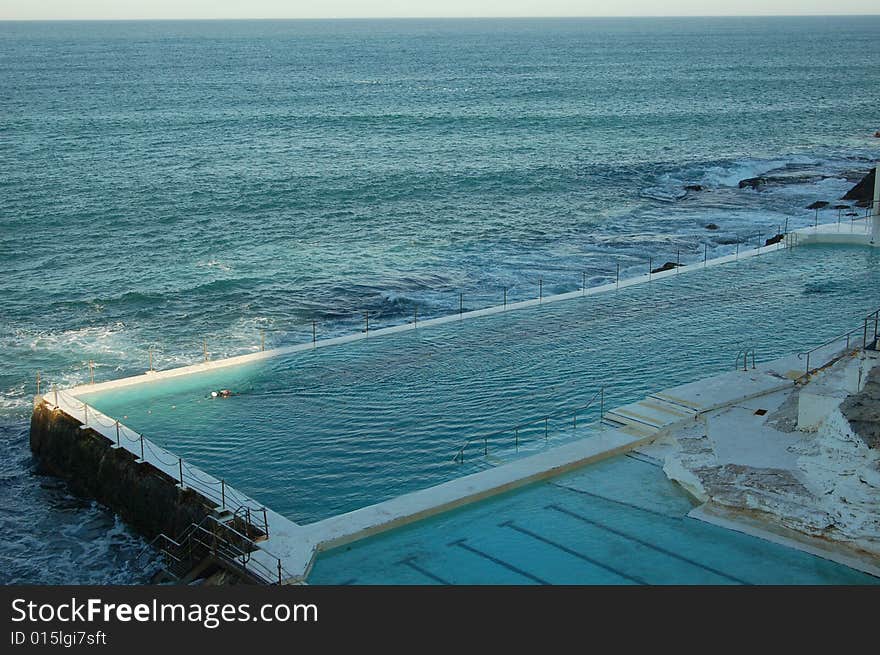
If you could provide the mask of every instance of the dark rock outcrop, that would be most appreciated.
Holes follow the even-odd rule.
[[[708,223],[710,224],[704,225],[705,229],[710,230],[718,230],[719,228],[718,224],[712,223]]]
[[[807,209],[811,209],[813,210],[818,209],[822,209],[828,206],[830,203],[826,201],[816,201],[807,206]]]
[[[867,207],[873,199],[873,192],[876,168],[870,171],[852,188],[843,196],[843,200],[855,201],[855,204],[860,207]]]
[[[777,234],[765,240],[764,246],[768,246],[781,242],[784,238],[785,234]]]
[[[840,406],[840,410],[849,423],[854,433],[860,437],[869,448],[876,449],[880,448],[880,368],[874,366],[869,373],[864,387],[861,392],[848,396]]]
[[[739,188],[748,188],[757,189],[766,184],[766,179],[763,177],[755,177],[742,180],[738,183]]]
[[[705,188],[701,185],[697,184],[686,185],[685,188],[688,191],[701,191]]]
[[[661,266],[653,269],[651,271],[652,274],[666,271],[671,270],[678,267],[684,266],[683,264],[679,264],[675,262],[668,261]]]

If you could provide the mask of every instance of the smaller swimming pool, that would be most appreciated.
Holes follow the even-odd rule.
[[[685,493],[668,480],[659,467],[634,455],[617,457],[547,481],[370,539],[318,555],[309,580],[311,584],[695,584],[725,585],[750,584],[880,584],[880,580],[833,562],[686,517],[693,505]]]

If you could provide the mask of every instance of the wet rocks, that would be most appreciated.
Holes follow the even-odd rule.
[[[716,224],[714,223],[710,223],[704,226],[706,230],[710,230],[712,231],[720,229],[718,228],[720,227]]]
[[[766,238],[764,245],[767,246],[775,244],[781,242],[784,238],[785,234],[777,234],[767,239]]]
[[[876,168],[870,171],[853,187],[843,196],[843,200],[855,201],[856,206],[867,207],[872,200]]]
[[[685,265],[674,262],[668,261],[661,266],[653,269],[652,268],[651,273],[658,273],[666,271],[671,270],[678,267],[684,266]]]
[[[740,189],[747,188],[757,189],[766,184],[767,180],[763,177],[755,177],[751,178],[748,178],[740,181],[738,185]]]

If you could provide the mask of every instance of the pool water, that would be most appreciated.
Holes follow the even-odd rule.
[[[557,478],[453,512],[319,555],[308,581],[312,584],[697,584],[725,585],[746,584],[879,584],[880,580],[830,561],[686,517],[692,506],[685,494],[666,478],[659,466],[628,456],[619,456]]]
[[[466,438],[483,435],[585,403],[604,384],[607,408],[637,400],[645,394],[733,368],[737,350],[746,345],[756,346],[759,360],[775,358],[814,345],[858,324],[861,316],[879,305],[880,269],[875,249],[811,245],[580,299],[436,326],[281,357],[264,362],[82,397],[93,405],[296,522],[307,523],[457,477],[479,460],[482,442],[468,451],[465,466],[452,459]],[[542,427],[521,436],[526,448],[551,447],[574,435],[567,418],[551,422],[546,444]],[[513,434],[489,442],[490,454],[509,451]],[[228,399],[209,399],[211,388],[231,387],[238,395]],[[578,420],[596,418],[598,406]]]

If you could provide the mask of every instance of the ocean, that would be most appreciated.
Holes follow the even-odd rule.
[[[702,259],[816,220],[808,205],[819,199],[835,203],[879,158],[880,16],[868,17],[748,18],[126,22],[0,22],[0,531],[0,583],[137,583],[147,574],[131,560],[145,544],[108,510],[70,493],[64,483],[40,473],[26,442],[37,371],[43,384],[71,385],[88,380],[90,359],[98,381],[144,371],[151,353],[159,369],[198,361],[206,344],[213,358],[255,350],[263,333],[268,347],[311,339],[313,320],[320,337],[359,329],[368,311],[372,327],[440,314],[499,303],[505,287],[513,300],[609,281],[619,263],[624,276],[655,262]],[[765,176],[759,188],[739,188],[741,179]],[[835,220],[839,211],[826,208],[818,219]]]

